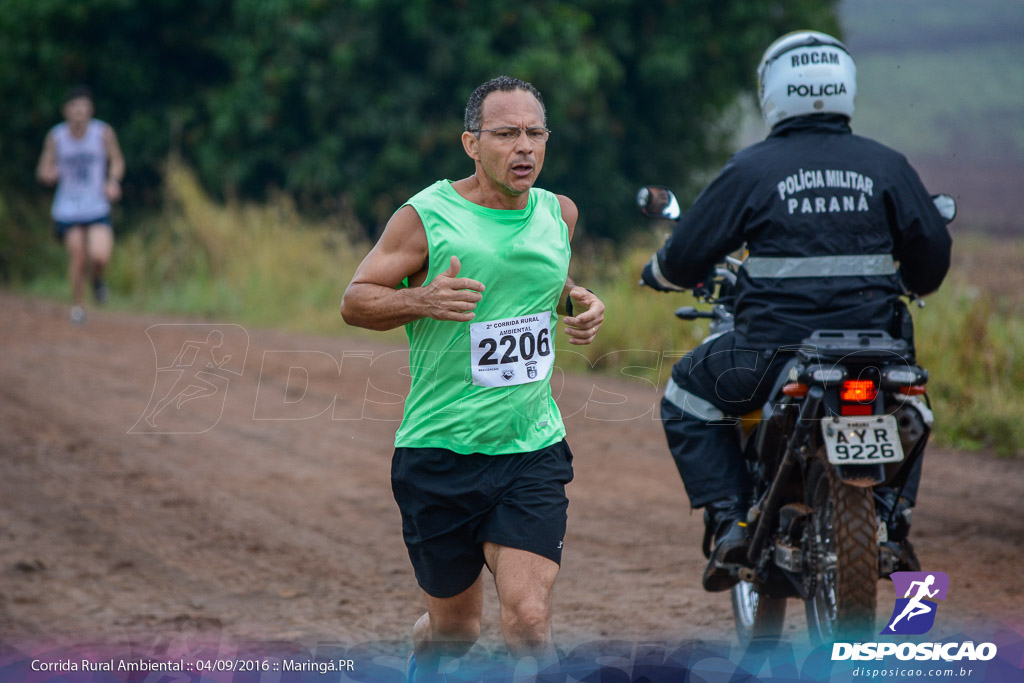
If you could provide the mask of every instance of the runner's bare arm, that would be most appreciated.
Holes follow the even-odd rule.
[[[556,195],[560,206],[562,220],[566,223],[568,230],[568,239],[571,243],[574,233],[575,225],[578,219],[578,209],[572,200],[563,195]],[[568,315],[568,311],[566,305],[571,289],[577,286],[570,277],[568,276],[558,301],[557,312],[560,315]]]
[[[36,173],[37,180],[41,183],[50,186],[55,184],[59,178],[59,171],[56,162],[56,144],[52,133],[48,133],[44,141],[43,149],[37,166]]]
[[[112,201],[118,201],[121,196],[121,185],[125,172],[125,160],[116,135],[112,127],[108,125],[104,132],[103,139],[108,158],[108,172],[105,190],[107,198]]]
[[[567,279],[559,300],[558,312],[564,316],[565,332],[569,337],[570,344],[587,345],[594,340],[603,321],[605,307],[602,301],[592,292],[574,283],[571,277]],[[571,242],[578,217],[578,208],[567,196],[558,195],[562,216],[568,228],[568,236]],[[574,315],[569,315],[566,305],[568,298],[572,298]]]
[[[378,242],[358,267],[342,298],[341,315],[348,324],[375,330],[391,329],[423,317],[444,320],[465,322],[473,319],[476,303],[480,301],[485,285],[475,280],[457,277],[461,265],[457,256],[452,255],[447,270],[436,276],[427,286],[421,286],[427,274],[429,249],[425,231],[418,213],[411,206],[404,206],[392,216]],[[409,278],[409,288],[399,288],[405,278]]]
[[[563,195],[556,195],[561,209],[562,220],[566,223],[568,230],[568,238],[571,243],[573,237],[575,228],[578,218],[578,209],[572,200]]]

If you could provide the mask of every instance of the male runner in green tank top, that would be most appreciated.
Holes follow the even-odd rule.
[[[355,272],[342,300],[342,315],[347,323],[380,331],[404,325],[409,336],[412,383],[392,462],[392,488],[403,518],[403,533],[419,584],[426,593],[427,611],[413,628],[415,677],[424,681],[436,676],[441,656],[461,657],[479,637],[482,613],[484,565],[492,572],[500,604],[501,626],[512,657],[522,666],[533,658],[538,669],[554,662],[550,609],[552,590],[559,566],[568,502],[563,489],[573,476],[564,427],[550,390],[555,334],[561,326],[572,344],[591,344],[603,321],[604,304],[591,292],[568,279],[569,244],[579,211],[570,199],[533,187],[543,164],[548,133],[542,97],[532,85],[503,75],[478,87],[468,101],[462,143],[476,170],[472,176],[453,182],[443,180],[417,194],[393,215],[380,239]]]

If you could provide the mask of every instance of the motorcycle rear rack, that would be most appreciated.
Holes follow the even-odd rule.
[[[825,360],[835,361],[854,355],[860,360],[876,355],[883,359],[890,359],[894,356],[905,358],[910,355],[910,346],[905,340],[893,338],[888,332],[877,330],[817,330],[809,337],[803,340],[798,355],[810,362]]]

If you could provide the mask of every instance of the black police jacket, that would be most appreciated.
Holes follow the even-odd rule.
[[[705,280],[716,264],[745,244],[749,254],[739,271],[735,307],[737,346],[762,349],[800,342],[816,329],[892,329],[902,283],[920,296],[937,290],[949,267],[952,238],[919,177],[903,155],[875,141],[852,134],[846,117],[835,115],[801,116],[778,124],[765,140],[737,152],[678,222],[673,233],[645,269],[644,281],[661,289],[692,287]]]

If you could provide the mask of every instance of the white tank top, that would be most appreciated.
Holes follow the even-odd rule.
[[[59,180],[52,207],[52,216],[56,221],[72,223],[101,219],[110,213],[110,205],[104,191],[107,174],[108,159],[103,138],[107,126],[104,122],[94,119],[89,122],[83,137],[75,138],[71,133],[69,125],[65,122],[54,127],[51,132],[55,143]]]

